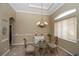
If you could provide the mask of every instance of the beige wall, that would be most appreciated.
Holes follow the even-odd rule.
[[[14,10],[9,6],[10,5],[6,3],[4,4],[5,3],[0,3],[0,20],[1,21],[3,19],[5,19],[7,22],[6,27],[7,25],[7,38],[6,39],[8,40],[2,41],[4,39],[2,37],[4,36],[1,36],[2,32],[0,31],[0,51],[0,55],[3,55],[9,48],[9,19],[10,17],[14,17],[14,19],[16,15]],[[2,29],[2,26],[0,21],[0,23],[0,30]]]
[[[71,3],[67,4],[69,3],[65,4],[53,14],[51,15],[52,19],[53,22],[54,18],[55,17],[60,14],[68,10],[72,9],[77,8],[76,18],[77,17],[78,18],[77,22],[77,26],[78,24],[79,25],[78,22],[79,24],[79,4],[75,3],[76,4]],[[59,42],[59,46],[60,46],[67,50],[73,54],[79,53],[79,41],[77,42],[78,43],[74,43],[60,39]],[[77,36],[79,36],[79,26],[78,26],[77,27]],[[53,25],[52,28],[54,28]],[[53,32],[53,34],[54,34],[54,33]],[[79,40],[79,37],[78,39]]]
[[[44,33],[43,34],[51,33],[51,32],[50,29],[51,31],[50,27],[51,23],[50,23],[51,21],[50,20],[50,16],[43,16],[44,21],[47,21],[49,24],[49,25],[44,28],[39,28],[41,27],[36,26],[36,21],[37,23],[40,19],[41,21],[41,16],[36,14],[32,14],[26,13],[17,12],[16,15],[15,28],[14,32],[15,30],[15,35],[14,44],[19,44],[23,43],[23,38],[25,38],[29,41],[31,41],[33,39],[33,35],[36,31],[38,34]],[[16,35],[17,34],[19,35]],[[47,39],[47,38],[46,37],[46,39]]]

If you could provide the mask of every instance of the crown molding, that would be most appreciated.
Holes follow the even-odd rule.
[[[25,13],[36,14],[41,15],[41,12],[29,11],[20,10],[16,10],[16,12]],[[50,15],[47,13],[43,13],[43,15]]]
[[[55,6],[51,7],[53,6],[49,7],[52,8],[48,10],[48,15],[51,15],[64,5],[64,3],[60,4],[57,5],[56,3]]]

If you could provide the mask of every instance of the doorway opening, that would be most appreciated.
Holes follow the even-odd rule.
[[[12,45],[13,37],[14,27],[14,23],[15,19],[12,17],[10,17],[9,20],[9,45],[11,49]]]

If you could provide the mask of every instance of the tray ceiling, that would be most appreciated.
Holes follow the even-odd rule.
[[[41,3],[10,3],[10,6],[17,12],[32,13],[33,14],[41,14]],[[57,9],[63,5],[64,4],[58,3],[43,3],[43,8],[42,6],[43,10],[43,14],[45,15],[49,15],[54,13]]]

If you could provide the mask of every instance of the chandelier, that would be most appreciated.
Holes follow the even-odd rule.
[[[43,28],[47,26],[48,24],[48,22],[46,21],[44,21],[43,16],[43,3],[41,3],[41,21],[38,21],[36,24],[37,26]]]

